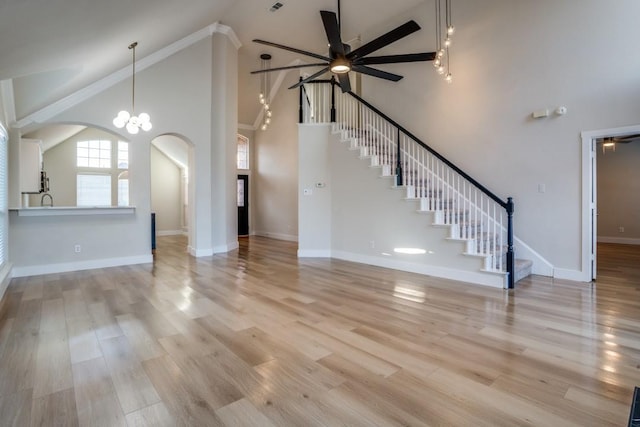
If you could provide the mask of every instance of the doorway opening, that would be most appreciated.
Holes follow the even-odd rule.
[[[249,236],[249,179],[248,175],[238,175],[237,184],[237,197],[238,219],[238,236]]]
[[[615,203],[614,212],[621,212],[621,200],[626,208],[635,209],[632,205],[636,204],[640,205],[640,200],[634,203],[630,197],[621,197],[616,192],[630,179],[624,176],[624,171],[619,166],[601,164],[603,171],[609,174],[616,170],[616,177],[598,178],[598,150],[604,150],[600,157],[606,156],[609,149],[609,156],[614,153],[611,148],[603,146],[607,142],[631,140],[630,136],[640,134],[640,125],[582,132],[582,252],[581,273],[585,281],[595,280],[597,276],[597,251],[599,234],[602,242],[616,240],[622,243],[625,237],[613,236],[607,234],[623,234],[627,233],[626,219],[617,215],[611,215],[607,218],[599,218],[598,199],[598,186],[602,192],[601,197],[606,204]],[[640,141],[634,143],[630,141],[626,144],[638,144],[628,147],[640,148]],[[629,239],[624,243],[639,244],[640,240],[634,243],[634,239]],[[612,202],[610,196],[620,199]],[[623,150],[621,143],[616,149]],[[607,204],[607,213],[612,212]],[[623,220],[626,224],[618,224]],[[602,232],[598,231],[601,226]],[[613,182],[612,187],[609,181]]]
[[[186,236],[186,239],[176,239],[176,242],[185,242],[185,253],[191,242],[192,232],[191,228],[193,207],[191,206],[189,194],[192,184],[189,178],[190,174],[190,163],[192,146],[184,139],[175,135],[162,135],[153,139],[150,150],[151,196],[151,210],[155,213],[156,223],[156,233],[157,237],[172,236]]]

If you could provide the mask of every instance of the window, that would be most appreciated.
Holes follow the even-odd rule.
[[[237,169],[249,169],[249,139],[241,135],[238,135],[237,140]]]
[[[98,139],[94,140],[77,141],[76,161],[77,167],[76,206],[111,206],[116,203],[120,206],[129,206],[129,183],[128,176],[129,156],[128,143],[123,141],[113,141],[106,139]]]
[[[118,206],[129,206],[129,188],[128,171],[124,171],[118,175]]]
[[[0,124],[0,268],[5,264],[7,255],[7,245],[8,235],[7,231],[8,227],[7,188],[7,171],[8,167],[7,160],[7,153],[8,149],[7,138],[4,128]]]
[[[117,165],[118,169],[128,169],[129,160],[128,151],[128,142],[118,141],[118,148]]]
[[[107,140],[91,140],[87,141],[77,141],[77,167],[106,168],[111,168],[111,141]]]
[[[111,206],[111,175],[100,175],[78,174],[77,177],[77,206]]]

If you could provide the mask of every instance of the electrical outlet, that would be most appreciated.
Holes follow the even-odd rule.
[[[625,232],[625,228],[622,226],[620,226],[618,230],[620,232],[618,233],[623,233]]]
[[[81,245],[77,244],[74,247],[75,254],[76,253],[80,253],[81,251]]]
[[[375,247],[375,242],[376,241],[372,240],[370,242],[370,246],[373,250]]]

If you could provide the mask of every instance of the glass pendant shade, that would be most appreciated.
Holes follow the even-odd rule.
[[[264,72],[260,74],[260,92],[258,98],[261,105],[262,122],[260,128],[261,130],[265,131],[268,127],[271,121],[272,113],[270,105],[270,95],[271,89],[270,72]],[[260,54],[261,66],[261,70],[266,70],[270,68],[271,54]]]
[[[131,134],[137,134],[141,128],[144,132],[149,131],[152,127],[149,114],[145,113],[142,113],[137,116],[135,114],[135,49],[137,45],[137,42],[133,42],[128,48],[132,51],[133,59],[132,66],[133,70],[132,77],[132,114],[125,110],[120,111],[113,120],[113,124],[117,129],[125,128]]]

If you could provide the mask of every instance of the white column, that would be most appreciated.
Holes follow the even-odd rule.
[[[211,204],[213,253],[227,252],[238,247],[237,232],[237,217],[236,186],[237,178],[236,159],[238,87],[237,77],[238,67],[238,57],[237,48],[226,34],[214,33],[212,39],[211,132],[211,146],[212,196]]]

